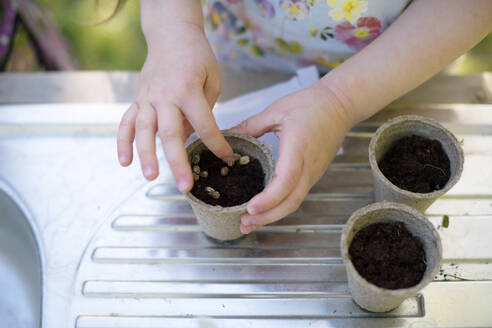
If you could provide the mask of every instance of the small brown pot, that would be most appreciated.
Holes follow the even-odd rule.
[[[418,116],[409,115],[397,117],[387,122],[378,128],[371,140],[369,147],[369,159],[374,179],[374,189],[376,201],[390,201],[407,204],[423,212],[437,199],[447,192],[460,178],[463,168],[464,159],[463,152],[455,136],[449,131],[434,120]],[[441,144],[450,161],[450,178],[443,188],[430,193],[417,193],[405,190],[398,187],[388,180],[380,170],[378,166],[378,162],[395,142],[403,137],[412,135],[417,135],[440,141]]]
[[[216,206],[208,204],[188,192],[185,195],[191,206],[198,222],[205,233],[213,238],[221,240],[231,240],[239,238],[243,235],[240,231],[240,218],[242,214],[246,213],[247,203],[229,207]],[[265,186],[273,180],[274,170],[274,160],[270,149],[257,139],[252,137],[229,132],[225,132],[224,136],[235,152],[243,155],[247,155],[258,159],[265,173]],[[207,148],[199,138],[186,147],[187,154],[190,162],[193,154],[200,153]]]
[[[437,231],[424,215],[407,205],[388,202],[381,202],[369,205],[354,212],[344,227],[341,240],[341,250],[344,263],[346,268],[349,288],[353,298],[357,304],[368,311],[377,312],[387,312],[397,307],[407,298],[414,295],[432,281],[439,269],[442,253],[441,243],[439,235]],[[415,286],[408,288],[392,290],[379,287],[369,282],[360,275],[355,268],[350,258],[349,252],[349,248],[353,238],[358,231],[371,224],[379,222],[403,222],[411,234],[419,239],[423,245],[426,256],[426,260],[427,268],[421,281]]]

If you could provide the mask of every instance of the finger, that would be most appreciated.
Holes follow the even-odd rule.
[[[309,189],[309,183],[307,175],[304,175],[300,180],[299,184],[295,190],[277,206],[265,212],[256,215],[244,214],[241,218],[241,223],[244,227],[244,231],[248,231],[250,232],[258,227],[277,221],[283,218],[298,209]]]
[[[227,142],[218,127],[211,111],[208,103],[202,94],[190,98],[182,109],[190,123],[193,127],[209,150],[210,150],[218,157],[225,160],[229,159],[233,157],[233,150]]]
[[[147,180],[154,180],[158,175],[158,164],[156,155],[155,138],[157,127],[156,112],[150,103],[146,102],[141,102],[139,105],[139,109],[136,121],[136,144],[141,164],[142,172]]]
[[[119,161],[122,166],[127,166],[131,164],[133,157],[133,142],[135,138],[135,121],[137,116],[138,108],[136,103],[133,103],[124,114],[121,119],[117,135],[117,150]]]
[[[275,170],[275,174],[271,183],[266,186],[264,190],[249,201],[247,209],[249,214],[257,214],[268,210],[275,207],[291,193],[296,187],[300,179],[304,164],[303,159],[303,146],[299,139],[300,136],[294,132],[284,132],[280,134],[279,156]]]
[[[245,225],[241,224],[240,227],[240,229],[241,233],[246,234],[248,234],[253,231],[261,227],[260,225]]]
[[[269,108],[258,114],[254,115],[243,121],[238,125],[228,130],[228,131],[242,134],[251,136],[256,138],[260,137],[266,133],[274,130],[278,124],[278,121],[274,115],[274,113],[269,111]]]
[[[157,109],[158,121],[158,129],[167,161],[175,178],[178,188],[182,193],[187,192],[193,187],[193,178],[192,178],[190,165],[186,154],[183,137],[183,116],[181,112],[176,106],[170,104],[165,107],[160,107]]]

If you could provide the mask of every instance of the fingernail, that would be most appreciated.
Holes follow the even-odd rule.
[[[233,155],[223,158],[223,160],[227,162],[227,161],[231,161],[234,160],[234,161],[238,159],[238,157],[234,152]]]
[[[178,188],[181,192],[185,193],[188,189],[189,185],[186,179],[182,178],[183,179],[179,179],[178,184]]]
[[[128,155],[123,153],[118,155],[120,156],[118,157],[119,159],[120,164],[126,164],[128,160]]]
[[[152,166],[145,166],[143,170],[143,173],[146,178],[151,178],[153,176],[154,172],[154,170]]]
[[[241,233],[246,234],[248,234],[253,230],[252,227],[244,226],[245,225],[240,225],[240,229]]]
[[[247,209],[248,214],[252,215],[256,215],[258,212],[256,208],[255,208],[250,204],[248,204]]]

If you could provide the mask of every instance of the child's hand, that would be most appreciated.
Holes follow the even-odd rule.
[[[147,58],[139,77],[135,99],[133,103],[122,118],[118,133],[118,157],[122,166],[128,166],[132,161],[132,145],[135,138],[143,174],[149,181],[158,177],[158,165],[155,146],[155,136],[157,130],[161,139],[165,154],[180,191],[185,192],[192,188],[193,182],[190,166],[185,152],[184,143],[194,129],[214,154],[223,159],[232,157],[233,151],[220,132],[211,111],[221,91],[221,81],[217,63],[203,32],[199,26],[187,24],[173,25],[161,34],[158,30],[146,35],[149,51]]]
[[[258,137],[267,132],[274,132],[280,139],[279,156],[273,181],[262,192],[251,199],[248,205],[248,213],[243,215],[241,219],[241,231],[246,234],[262,226],[278,220],[295,211],[299,206],[309,190],[323,174],[336,153],[352,123],[346,111],[333,93],[319,83],[314,86],[282,98],[274,103],[262,112],[248,119],[231,130],[236,132]]]

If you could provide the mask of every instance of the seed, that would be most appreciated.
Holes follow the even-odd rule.
[[[249,156],[241,156],[239,161],[240,165],[247,165],[250,161],[250,160]]]
[[[223,176],[227,176],[229,172],[229,168],[227,167],[222,167],[220,171],[220,174]]]
[[[198,165],[194,165],[193,168],[193,172],[197,174],[200,174],[200,167]]]
[[[206,188],[205,186],[205,190],[208,194],[210,196],[215,199],[221,198],[220,197],[220,193],[211,187],[207,186]]]
[[[193,176],[194,181],[198,181],[199,179],[199,175],[195,173],[192,174]]]
[[[209,177],[208,176],[208,172],[206,171],[201,171],[200,173],[200,177],[205,178]]]
[[[193,154],[192,163],[194,164],[198,164],[200,161],[200,156],[199,154],[195,154],[194,156]]]
[[[231,160],[227,161],[228,166],[232,167],[238,159],[240,159],[241,156],[239,154],[235,153],[234,152],[233,158]]]

